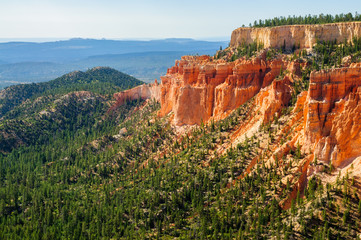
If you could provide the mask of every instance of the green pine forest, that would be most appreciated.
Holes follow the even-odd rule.
[[[343,13],[334,15],[328,14],[311,15],[301,16],[294,16],[296,15],[286,17],[280,16],[282,17],[276,17],[272,19],[268,19],[264,20],[260,19],[252,24],[250,22],[249,27],[271,27],[287,25],[293,25],[316,24],[320,24],[335,23],[342,22],[361,21],[361,15],[357,12],[354,14],[350,13],[344,14]]]

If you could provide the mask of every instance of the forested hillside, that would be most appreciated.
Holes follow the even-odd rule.
[[[224,152],[218,150],[231,143],[229,136],[247,119],[254,103],[253,99],[224,120],[205,126],[195,127],[188,134],[177,136],[167,119],[159,119],[155,115],[160,106],[154,102],[142,103],[128,103],[102,121],[85,125],[76,131],[68,130],[57,133],[45,144],[38,144],[27,147],[21,147],[1,157],[1,172],[0,237],[4,239],[15,238],[58,239],[62,238],[79,239],[105,238],[128,239],[234,239],[306,238],[355,239],[357,230],[360,226],[361,204],[355,192],[353,179],[342,178],[337,180],[337,184],[324,186],[320,178],[313,178],[302,196],[298,195],[289,210],[283,210],[282,206],[290,193],[294,191],[292,187],[297,178],[294,174],[295,168],[304,156],[297,150],[287,157],[268,165],[263,160],[267,153],[260,154],[261,149],[259,139],[269,142],[270,149],[277,144],[279,128],[286,117],[263,128],[256,134]],[[135,112],[131,111],[132,105],[141,107]],[[249,166],[254,166],[254,171],[250,172]]]
[[[310,48],[264,48],[263,44],[255,42],[219,50],[214,56],[184,56],[169,69],[159,84],[138,87],[129,91],[111,94],[143,83],[137,79],[108,68],[95,68],[85,72],[73,72],[47,83],[12,86],[0,92],[0,239],[361,239],[361,154],[360,150],[361,118],[361,39],[356,37],[347,41],[318,41]],[[159,102],[155,101],[152,96],[159,98]]]
[[[142,83],[142,82],[130,76],[109,68],[94,68],[84,72],[74,72],[63,76],[49,82],[42,83],[17,85],[9,87],[1,91],[0,106],[0,151],[4,152],[8,152],[17,147],[38,144],[49,144],[49,138],[59,133],[64,134],[64,132],[74,132],[84,128],[89,128],[97,123],[104,115],[108,109],[111,101],[113,93],[133,87]]]
[[[108,95],[123,90],[128,89],[143,83],[135,78],[123,73],[107,67],[96,67],[98,68],[93,68],[85,72],[77,71],[70,73],[49,82],[15,85],[0,91],[0,118],[4,116],[8,112],[28,99],[33,100],[38,97],[58,95],[74,91],[91,91],[95,93],[107,94]]]
[[[48,101],[45,108],[35,108],[41,97],[20,105],[27,110],[14,117],[19,124],[3,124],[12,130],[24,126],[19,132],[30,138],[22,137],[23,141],[4,149],[0,159],[0,239],[22,238],[41,239],[91,239],[96,238],[113,239],[268,239],[272,238],[289,239],[355,239],[361,224],[361,202],[358,196],[354,178],[339,177],[334,185],[323,185],[323,176],[334,177],[331,167],[315,161],[310,164],[323,169],[322,175],[313,176],[304,191],[298,193],[296,185],[302,175],[298,171],[298,165],[308,160],[299,147],[280,159],[270,162],[265,161],[279,143],[287,141],[293,133],[285,134],[288,128],[287,122],[299,114],[292,104],[284,109],[283,116],[259,127],[254,134],[233,146],[233,137],[243,125],[258,114],[255,99],[251,99],[223,120],[186,128],[179,132],[170,122],[168,117],[158,118],[159,103],[150,100],[129,102],[108,113],[109,106],[101,95],[87,91],[65,93],[54,101]],[[5,115],[9,119],[16,108]],[[292,201],[289,195],[296,195]]]

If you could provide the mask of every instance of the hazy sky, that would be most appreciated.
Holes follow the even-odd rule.
[[[175,1],[169,0],[71,0],[0,0],[0,38],[71,38],[75,37],[90,38],[106,38],[127,39],[187,37],[199,39],[208,39],[218,37],[230,37],[232,31],[243,24],[247,25],[255,20],[280,16],[328,13],[334,14],[338,13],[361,12],[361,0],[312,0],[286,1],[274,0],[270,1],[260,0],[179,0]]]

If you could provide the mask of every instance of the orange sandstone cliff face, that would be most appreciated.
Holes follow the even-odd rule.
[[[231,147],[244,142],[250,137],[258,139],[257,155],[248,163],[246,172],[250,173],[261,159],[266,164],[276,164],[281,169],[288,164],[289,169],[280,182],[286,187],[291,182],[293,190],[281,204],[282,209],[289,209],[298,192],[302,194],[310,176],[324,172],[325,163],[330,163],[345,175],[352,168],[357,169],[354,176],[361,172],[361,63],[351,65],[351,56],[343,59],[343,68],[315,71],[310,74],[309,89],[299,94],[294,108],[288,108],[294,92],[295,81],[301,80],[301,70],[310,64],[303,60],[290,61],[290,56],[282,55],[270,60],[266,58],[266,49],[261,54],[251,59],[242,58],[230,63],[222,59],[216,60],[208,56],[184,56],[171,67],[161,79],[161,84],[143,85],[114,95],[116,101],[115,108],[128,100],[153,98],[162,104],[158,115],[162,117],[172,113],[170,120],[175,126],[192,125],[225,118],[236,109],[254,97],[251,101],[241,107],[238,114],[242,114],[242,120],[228,132],[228,141],[216,143],[214,147],[214,155],[223,154]],[[265,47],[281,47],[286,43],[286,49],[298,44],[301,48],[310,48],[319,40],[335,40],[339,42],[351,39],[356,36],[361,37],[361,22],[318,25],[283,26],[271,28],[238,28],[232,34],[230,55],[233,47],[237,47],[243,43],[263,42]],[[331,182],[337,179],[331,174],[323,178],[323,182]],[[285,76],[280,76],[281,69],[287,71]],[[298,158],[295,162],[295,153],[300,150]]]
[[[181,61],[176,61],[175,66],[169,69],[166,76],[161,77],[162,82],[161,87],[161,105],[160,116],[164,116],[173,111],[174,116],[173,123],[177,126],[199,124],[203,121],[205,122],[211,119],[219,120],[225,117],[232,111],[247,101],[254,96],[262,89],[270,85],[275,78],[280,72],[281,68],[286,69],[288,63],[279,58],[269,61],[266,60],[265,53],[251,60],[240,59],[233,62],[213,61],[207,56],[202,56],[198,57],[188,56],[182,57]]]
[[[327,162],[332,161],[332,164],[337,167],[346,164],[361,155],[361,64],[353,64],[348,68],[344,68],[315,72],[311,73],[310,86],[307,99],[304,107],[305,123],[304,135],[305,139],[304,150],[314,149],[314,154],[317,159]]]
[[[275,115],[280,116],[283,108],[286,107],[291,99],[292,93],[293,92],[290,79],[286,76],[281,80],[277,80],[273,81],[271,85],[263,89],[257,94],[256,101],[256,106],[259,106],[258,110],[260,113],[261,119],[261,123],[267,123],[273,120]]]
[[[162,79],[162,84],[146,84],[115,94],[116,103],[113,108],[123,104],[126,100],[145,99],[152,98],[161,102],[160,116],[164,116],[172,112],[174,116],[172,120],[173,124],[178,126],[199,124],[211,120],[219,120],[224,118],[255,95],[255,102],[257,117],[245,125],[238,131],[240,139],[242,134],[249,134],[263,124],[271,122],[276,114],[280,117],[282,109],[288,105],[292,95],[292,76],[299,74],[301,66],[297,61],[288,62],[279,58],[267,61],[264,53],[257,57],[250,60],[240,59],[233,62],[215,61],[207,56],[185,56],[172,67]],[[296,128],[297,133],[293,139],[275,152],[285,152],[295,148],[296,144],[300,143],[304,153],[312,153],[314,157],[327,163],[331,162],[336,167],[341,167],[361,155],[361,64],[351,64],[351,66],[342,68],[312,72],[310,78],[310,86],[307,92],[303,92],[299,97],[295,107],[296,114],[294,119],[290,121],[288,128],[292,128],[292,124],[302,119],[303,123]],[[281,68],[290,72],[284,77],[277,79]]]
[[[294,46],[298,46],[302,48],[310,48],[315,44],[317,40],[326,41],[332,41],[337,40],[337,42],[343,42],[346,38],[349,42],[354,37],[361,37],[361,22],[348,22],[346,23],[336,23],[317,25],[296,25],[259,28],[238,28],[232,32],[230,47],[237,47],[244,43],[249,44],[255,42],[262,42],[266,48],[270,47],[275,48],[280,48],[285,44],[288,49],[292,48]]]
[[[291,76],[300,72],[300,65],[296,62],[288,62],[279,58],[267,62],[264,54],[250,60],[240,59],[233,62],[213,61],[207,56],[196,57],[185,56],[172,67],[162,79],[160,98],[161,104],[160,116],[164,116],[171,112],[174,114],[173,124],[180,126],[198,124],[212,119],[217,120],[225,118],[230,113],[256,95],[255,104],[259,117],[251,121],[241,129],[239,133],[249,134],[251,130],[263,123],[271,122],[276,114],[280,115],[283,108],[288,105],[293,92]],[[312,153],[316,159],[326,162],[331,162],[336,167],[344,165],[361,155],[361,64],[352,64],[351,66],[337,69],[319,71],[311,73],[309,91],[301,94],[295,108],[298,112],[294,121],[299,121],[303,115],[303,123],[296,128],[297,133],[286,149],[295,149],[297,144],[302,144],[304,153]],[[281,79],[276,79],[280,72],[281,68],[288,70],[289,74]]]
[[[361,171],[361,96],[361,63],[342,68],[312,72],[310,76],[309,89],[298,95],[297,101],[292,111],[282,116],[283,110],[290,111],[288,107],[294,91],[292,84],[300,79],[301,68],[307,65],[281,57],[271,60],[267,60],[264,53],[250,60],[240,59],[233,62],[226,62],[222,60],[214,60],[207,56],[185,56],[170,68],[160,84],[143,85],[114,95],[117,101],[113,108],[123,104],[127,99],[131,100],[140,98],[145,99],[153,98],[161,102],[160,116],[165,116],[172,112],[171,122],[177,126],[198,124],[212,120],[219,120],[225,118],[233,111],[253,97],[255,101],[251,101],[243,122],[238,123],[237,127],[229,134],[229,141],[216,147],[215,152],[222,154],[230,147],[241,143],[251,136],[259,137],[260,150],[259,155],[267,162],[271,163],[281,159],[280,164],[292,157],[292,153],[300,146],[304,158],[297,162],[290,179],[294,179],[294,190],[281,206],[285,209],[289,208],[298,191],[302,192],[305,187],[310,176],[322,172],[323,164],[314,164],[314,158],[325,163],[329,163],[345,172],[352,163]],[[260,129],[267,124],[271,124],[276,115],[281,124],[275,128],[275,140],[271,141]],[[247,168],[247,173],[251,172],[259,158],[255,157]],[[288,71],[285,76],[279,77],[281,68]],[[324,181],[335,181],[331,178]],[[287,182],[287,176],[282,182]]]

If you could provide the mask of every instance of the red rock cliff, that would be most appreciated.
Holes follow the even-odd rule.
[[[281,80],[276,80],[281,68],[286,69],[295,74],[299,72],[301,66],[296,62],[288,62],[279,58],[269,61],[265,60],[265,53],[251,60],[241,59],[231,62],[215,61],[206,56],[195,57],[191,56],[185,56],[172,67],[162,79],[160,98],[161,104],[160,116],[164,116],[173,111],[174,116],[173,123],[178,126],[198,124],[213,119],[217,120],[225,117],[231,112],[257,94],[256,104],[259,108],[260,115],[263,122],[271,121],[275,113],[280,113],[283,107],[288,104],[293,90],[291,84],[293,80],[286,77]],[[308,92],[302,95],[302,103],[296,103],[297,109],[303,108],[304,123],[298,138],[302,145],[305,152],[311,152],[320,160],[327,162],[332,161],[334,166],[339,166],[348,161],[361,155],[361,64],[354,64],[349,67],[312,72],[310,78],[310,86]]]
[[[161,77],[162,82],[161,87],[161,106],[160,115],[164,116],[172,111],[174,114],[174,125],[187,125],[199,124],[203,121],[207,121],[211,118],[216,119],[222,119],[232,111],[257,94],[263,88],[271,84],[275,77],[279,75],[281,68],[285,69],[288,64],[281,59],[266,61],[265,52],[259,56],[251,60],[239,59],[234,62],[213,61],[207,56],[193,57],[195,56],[184,56],[180,61],[176,61],[175,66],[169,69],[166,76]]]
[[[320,160],[328,162],[331,161],[334,166],[338,166],[361,155],[361,64],[353,64],[348,68],[344,68],[315,72],[311,73],[310,84],[307,100],[304,107],[305,123],[305,150],[310,149],[314,149],[314,155]]]

